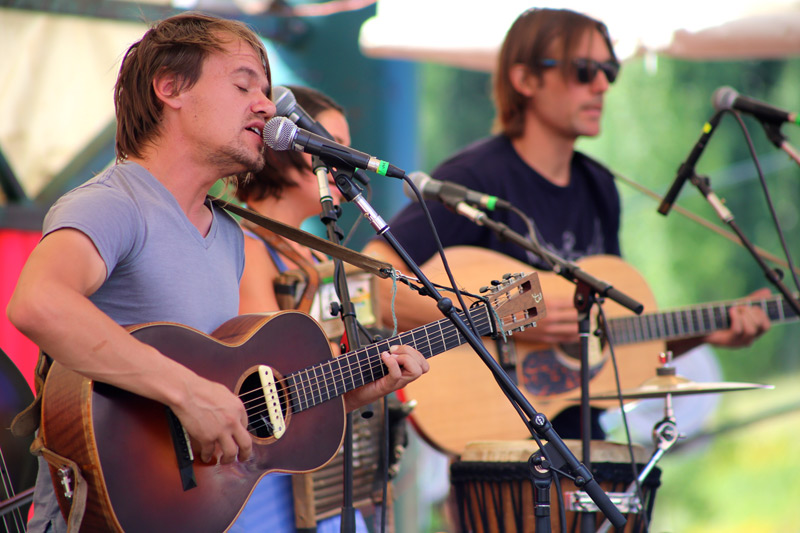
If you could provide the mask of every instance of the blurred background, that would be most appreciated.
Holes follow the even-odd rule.
[[[5,306],[24,260],[39,238],[43,214],[56,198],[113,162],[113,85],[123,52],[146,31],[147,23],[187,9],[198,9],[246,21],[265,38],[276,84],[307,84],[328,93],[347,109],[354,147],[408,170],[430,171],[452,152],[489,133],[493,116],[490,94],[491,65],[506,29],[522,10],[536,6],[570,7],[606,21],[623,64],[621,76],[607,93],[602,133],[597,139],[582,139],[577,146],[619,173],[623,205],[622,246],[624,259],[647,279],[660,309],[738,298],[769,283],[751,255],[742,247],[673,210],[666,218],[655,211],[660,201],[647,191],[663,196],[713,112],[711,96],[721,85],[787,110],[800,109],[800,5],[796,2],[577,2],[549,3],[436,0],[345,0],[322,2],[291,0],[191,0],[157,1],[0,0],[0,303]],[[695,381],[741,381],[775,385],[774,389],[683,397],[675,416],[689,437],[661,461],[662,484],[657,493],[652,532],[800,532],[800,487],[794,475],[800,470],[800,386],[800,330],[791,320],[775,327],[748,349],[702,351],[685,360],[678,372]],[[742,128],[731,116],[723,117],[696,168],[735,216],[735,221],[751,242],[785,260],[776,220],[792,255],[799,251],[800,168],[768,140],[760,123],[745,115]],[[414,435],[395,486],[398,532],[449,531],[440,503],[447,493],[447,459]],[[0,347],[30,380],[37,351],[6,322],[0,316]],[[387,220],[407,202],[398,182],[372,174],[372,205]],[[633,433],[642,444],[650,445],[649,429],[663,416],[663,402],[652,400],[632,410]],[[676,204],[717,226],[723,226],[696,188],[686,183]],[[363,223],[349,245],[358,250],[373,233]],[[800,143],[797,125],[785,124],[782,131],[790,143]],[[341,225],[347,230],[359,216],[349,204]],[[605,420],[615,438],[621,438],[618,416]],[[744,133],[748,134],[764,177],[761,181]],[[780,267],[791,290],[797,289],[788,268]]]

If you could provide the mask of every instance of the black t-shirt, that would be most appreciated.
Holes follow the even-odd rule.
[[[603,166],[577,151],[572,160],[570,185],[563,187],[554,185],[525,163],[515,151],[509,139],[504,136],[495,136],[477,142],[442,163],[433,173],[432,178],[458,183],[470,189],[508,201],[528,215],[534,222],[540,243],[553,253],[569,261],[596,254],[620,254],[618,235],[620,220],[620,201],[612,176]],[[438,202],[428,200],[427,204],[443,246],[471,245],[492,249],[538,267],[544,266],[539,258],[515,244],[503,241],[491,230],[453,212]],[[421,206],[413,201],[390,221],[391,231],[415,262],[422,264],[436,253],[435,242]],[[490,217],[505,224],[522,235],[528,234],[526,226],[519,216],[507,210],[489,212]]]

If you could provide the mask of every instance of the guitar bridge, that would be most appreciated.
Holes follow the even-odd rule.
[[[187,433],[177,417],[170,408],[166,408],[168,424],[173,443],[183,490],[187,491],[197,486],[193,465],[194,458],[190,443],[189,437]]]

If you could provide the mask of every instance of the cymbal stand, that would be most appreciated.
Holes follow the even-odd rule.
[[[664,454],[676,444],[678,440],[686,436],[679,433],[677,423],[674,412],[672,394],[668,392],[665,396],[664,418],[655,424],[652,433],[653,440],[656,447],[648,462],[639,474],[638,478],[629,485],[624,493],[627,499],[643,512],[644,502],[639,490],[641,485]],[[665,364],[657,369],[658,375],[675,375],[675,367],[671,366],[671,354],[665,356]],[[604,520],[596,533],[606,533],[612,525],[608,520]]]

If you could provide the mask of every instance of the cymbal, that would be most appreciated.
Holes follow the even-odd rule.
[[[775,386],[749,383],[733,382],[715,382],[697,383],[678,375],[669,375],[667,376],[656,376],[647,380],[638,387],[622,390],[622,398],[627,399],[641,399],[665,397],[669,394],[674,396],[683,395],[711,393],[758,389],[771,389]],[[609,391],[590,395],[591,400],[606,400],[619,398],[616,391]],[[577,401],[581,398],[573,398]]]

